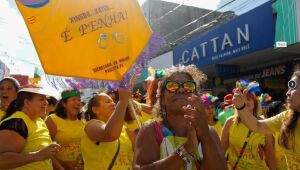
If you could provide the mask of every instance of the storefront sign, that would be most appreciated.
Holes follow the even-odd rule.
[[[270,1],[254,9],[243,15],[237,17],[226,24],[222,25],[217,28],[206,33],[195,39],[178,46],[174,49],[173,54],[173,61],[174,65],[181,64],[187,65],[190,64],[194,64],[200,67],[205,67],[209,65],[214,64],[220,63],[223,61],[238,57],[249,53],[267,48],[273,47],[274,41],[274,35],[275,35],[273,18],[272,11],[271,3]]]
[[[285,63],[273,65],[265,68],[252,70],[238,74],[240,75],[239,77],[229,78],[230,77],[226,78],[225,77],[224,84],[229,84],[241,79],[246,80],[254,80],[270,78],[276,78],[286,76],[284,77],[289,77],[292,71],[292,63],[288,62],[290,63]]]
[[[285,64],[281,64],[281,65],[274,66],[272,67],[266,68],[262,70],[260,78],[265,78],[272,77],[281,76],[285,74],[286,73],[286,69],[287,69]]]
[[[234,75],[239,74],[240,70],[240,66],[238,65],[231,65],[221,64],[217,64],[215,68],[215,73],[218,77],[219,76]]]

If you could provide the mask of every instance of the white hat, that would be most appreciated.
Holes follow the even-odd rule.
[[[31,84],[28,85],[26,85],[21,88],[18,92],[18,93],[21,92],[29,92],[33,93],[38,94],[49,96],[52,96],[52,94],[50,93],[51,92],[39,86]]]

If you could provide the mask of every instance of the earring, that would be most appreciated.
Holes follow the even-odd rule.
[[[164,106],[161,106],[161,114],[162,118],[165,118],[166,116],[166,110]]]

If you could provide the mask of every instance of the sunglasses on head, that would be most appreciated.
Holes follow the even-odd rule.
[[[178,91],[180,87],[182,87],[186,93],[194,93],[196,90],[196,83],[192,81],[188,81],[180,83],[181,82],[173,81],[167,81],[166,86],[165,86],[167,91],[171,93],[174,93]]]

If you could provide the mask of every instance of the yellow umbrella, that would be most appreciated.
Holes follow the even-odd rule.
[[[120,81],[125,73],[130,68],[149,41],[152,32],[136,0],[16,0],[17,6],[22,14],[31,36],[44,70],[48,74],[104,80]]]

